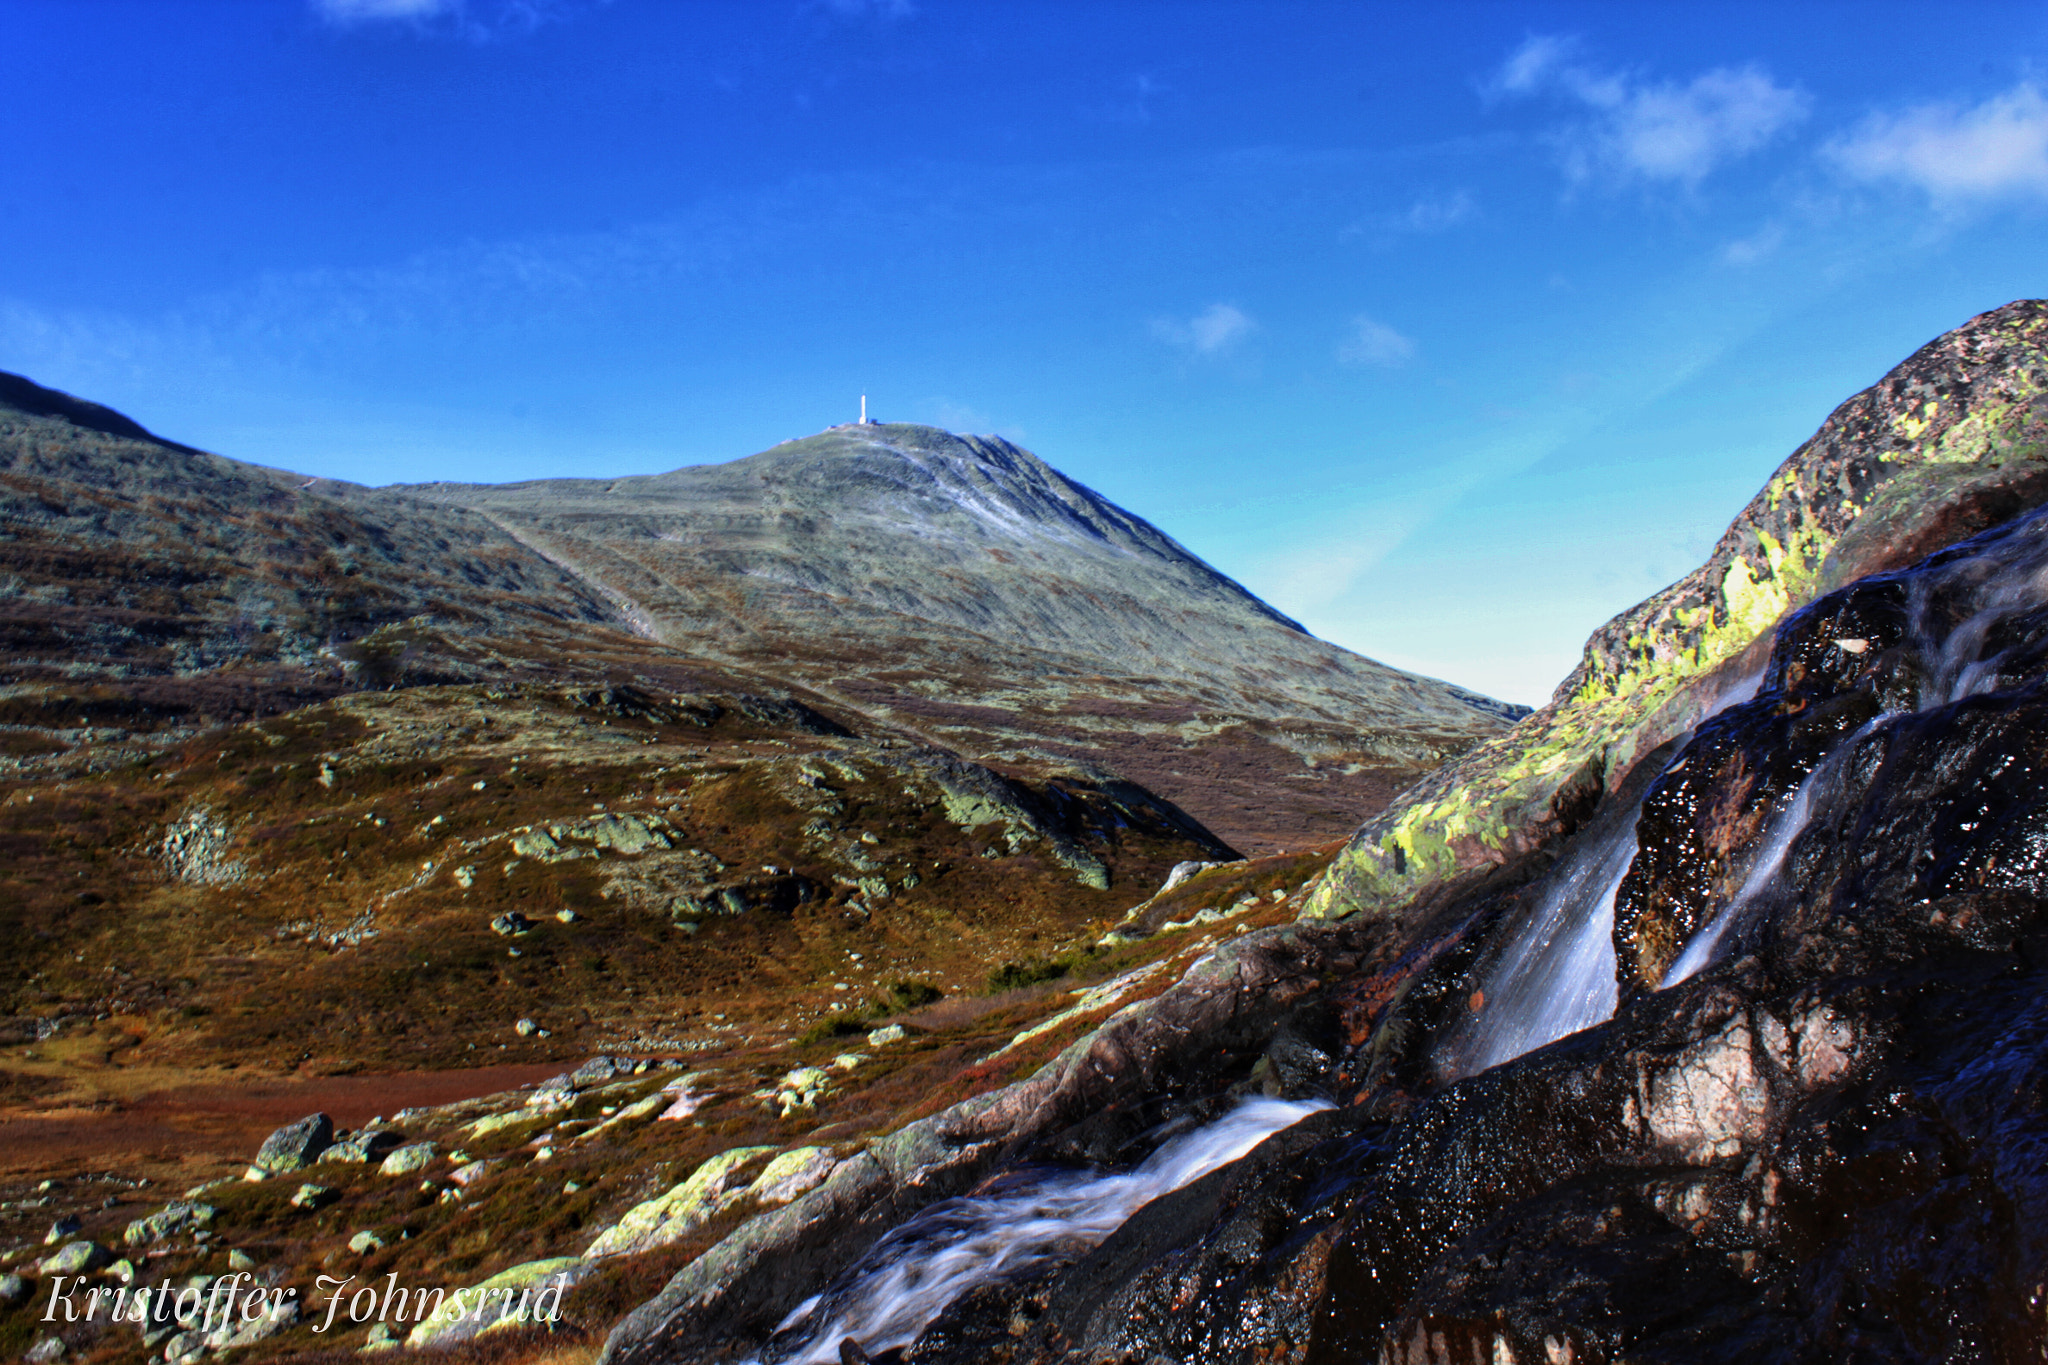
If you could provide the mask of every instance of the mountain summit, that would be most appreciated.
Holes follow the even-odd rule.
[[[1158,530],[1010,442],[906,423],[841,426],[740,460],[637,478],[404,487],[380,492],[471,510],[584,581],[648,638],[746,665],[781,670],[823,694],[913,727],[950,746],[1001,757],[1055,756],[1101,762],[1173,797],[1234,842],[1256,847],[1325,835],[1331,784],[1348,789],[1330,814],[1377,804],[1392,787],[1501,728],[1519,709],[1398,671],[1319,640]]]

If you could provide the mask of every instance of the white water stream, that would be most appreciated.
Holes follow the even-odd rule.
[[[870,1355],[911,1344],[947,1305],[972,1288],[1021,1271],[1056,1254],[1070,1254],[1097,1246],[1147,1203],[1246,1155],[1266,1138],[1317,1111],[1333,1107],[1326,1101],[1292,1102],[1261,1098],[1244,1102],[1213,1123],[1167,1142],[1136,1168],[1124,1173],[1060,1172],[1032,1178],[1021,1187],[941,1201],[888,1234],[834,1287],[798,1306],[777,1328],[777,1334],[805,1328],[800,1345],[771,1353],[771,1358],[787,1365],[837,1365],[840,1343],[851,1337]]]
[[[1660,984],[1665,988],[1681,983],[1719,960],[1730,937],[1752,917],[1752,911],[1778,888],[1791,848],[1819,812],[1827,809],[1839,793],[1850,758],[1864,739],[1904,717],[1997,689],[2011,649],[1986,652],[2003,624],[2048,602],[2048,514],[2037,512],[1990,551],[1913,580],[1908,601],[1910,630],[1918,653],[1932,664],[1918,689],[1913,711],[1884,712],[1835,744],[1798,787],[1791,802],[1770,826],[1741,888],[1702,931],[1695,934]],[[1969,614],[1944,635],[1932,618],[1938,592],[1961,595]]]

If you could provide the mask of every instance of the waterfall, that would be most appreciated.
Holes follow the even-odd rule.
[[[1480,1006],[1462,1028],[1440,1049],[1438,1067],[1449,1079],[1475,1074],[1610,1018],[1617,1004],[1618,990],[1613,934],[1615,898],[1637,852],[1636,825],[1648,787],[1626,810],[1600,818],[1537,886],[1535,909],[1523,920],[1480,983]],[[1738,678],[1707,705],[1702,720],[1753,697],[1763,675],[1760,669]]]
[[[1098,1245],[1147,1203],[1246,1155],[1267,1137],[1330,1105],[1327,1101],[1292,1102],[1261,1098],[1246,1101],[1206,1126],[1167,1142],[1136,1168],[1122,1173],[1071,1171],[1032,1173],[1010,1188],[941,1201],[889,1233],[831,1288],[798,1306],[777,1328],[777,1337],[802,1330],[797,1343],[771,1349],[768,1358],[786,1365],[837,1365],[841,1342],[851,1337],[870,1355],[911,1345],[947,1305],[972,1288],[1016,1274],[1057,1255],[1078,1253]]]
[[[1579,845],[1547,878],[1536,908],[1512,938],[1493,972],[1481,983],[1482,1006],[1447,1050],[1450,1072],[1458,1077],[1482,1071],[1609,1018],[1617,1004],[1616,959],[1612,941],[1614,899],[1635,855],[1637,803],[1606,837]]]
[[[1980,539],[1978,552],[1922,569],[1910,570],[1907,605],[1909,643],[1925,664],[1911,711],[1886,711],[1835,743],[1800,784],[1788,806],[1771,823],[1740,889],[1703,929],[1694,935],[1660,984],[1668,989],[1716,962],[1761,905],[1779,890],[1783,869],[1799,836],[1840,793],[1849,758],[1864,740],[1905,716],[1928,711],[1998,689],[2005,666],[2020,646],[2012,645],[1986,653],[2003,625],[2048,603],[2048,509],[2043,509]],[[1935,613],[1944,598],[1959,598],[1966,615],[1944,631]]]

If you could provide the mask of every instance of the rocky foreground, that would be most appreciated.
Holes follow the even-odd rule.
[[[391,1017],[432,1043],[429,1001],[489,1002],[508,1057],[575,1048],[552,1080],[453,1104],[338,1123],[315,1114],[215,1164],[204,1181],[76,1170],[8,1208],[16,1305],[0,1320],[10,1350],[129,1360],[435,1349],[472,1359],[614,1362],[1873,1361],[2039,1360],[2046,1342],[2041,1153],[2048,1150],[2048,304],[2019,303],[1972,320],[1842,407],[1740,517],[1705,568],[1602,630],[1557,699],[1370,818],[1343,849],[1237,861],[1175,804],[1057,765],[1003,769],[813,698],[779,712],[741,689],[590,695],[429,689],[327,703],[316,738],[266,720],[123,774],[76,759],[66,771],[65,825],[173,782],[208,785],[210,806],[290,798],[261,841],[189,816],[195,785],[155,807],[142,858],[193,869],[209,907],[261,869],[276,887],[337,875],[360,856],[379,901],[377,937],[268,923],[251,991],[380,962],[345,981],[320,1027],[348,1028],[342,1002],[421,980]],[[744,976],[795,953],[804,970],[777,989],[693,1016],[665,996],[643,1011],[614,989],[602,1010],[590,956]],[[493,1295],[488,1330],[409,1300],[405,1313],[317,1333],[321,1277]],[[192,1290],[194,1322],[42,1323],[39,1307],[66,1285]],[[217,1046],[277,1026],[278,1009],[199,1015],[130,1049]],[[71,1000],[133,917],[44,952],[39,969]],[[36,891],[49,925],[92,909],[51,862]],[[426,774],[427,735],[459,703],[464,761]],[[439,942],[476,941],[471,976],[421,977]],[[971,900],[1036,886],[1031,918],[967,913]],[[573,1009],[509,1017],[501,1009],[553,980]],[[614,945],[666,938],[703,955],[641,958]],[[234,1300],[235,1326],[206,1321],[203,1294]]]
[[[1241,1159],[1149,1205],[1098,1244],[1070,1243],[981,1285],[872,1358],[912,1361],[2036,1360],[2046,1339],[2039,1159],[2048,1128],[2040,965],[2048,945],[2039,832],[2048,809],[2036,719],[2048,656],[2048,523],[2020,516],[2048,494],[2048,305],[2002,308],[1939,340],[1841,411],[1787,464],[1701,573],[1603,632],[1552,707],[1421,787],[1364,830],[1312,895],[1313,921],[1246,937],[1145,1008],[1076,1043],[1048,1077],[979,1104],[1018,1103],[1007,1151],[933,1163],[932,1199],[1037,1161],[1142,1150],[1248,1092],[1335,1099]],[[866,1341],[819,1342],[800,1304],[858,1263],[844,1231],[860,1217],[820,1191],[801,1218],[750,1224],[734,1241],[777,1237],[784,1253],[684,1273],[612,1333],[607,1360],[867,1359]],[[1533,922],[1623,839],[1623,873],[1560,928],[1601,948],[1612,1019],[1474,1075],[1465,1064]]]

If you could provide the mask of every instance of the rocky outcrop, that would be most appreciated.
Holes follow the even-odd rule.
[[[1985,314],[1927,345],[1868,390],[1847,401],[1786,461],[1728,529],[1703,567],[1595,632],[1581,663],[1546,708],[1429,776],[1357,831],[1315,898],[1310,913],[1333,917],[1395,905],[1427,886],[1500,866],[1574,827],[1591,797],[1618,784],[1637,759],[1686,731],[1762,663],[1763,638],[1788,612],[1863,575],[1897,567],[1996,524],[2048,496],[2048,303],[2023,300]]]

